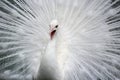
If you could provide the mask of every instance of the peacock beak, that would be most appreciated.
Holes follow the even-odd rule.
[[[50,36],[51,40],[52,40],[56,32],[56,28],[52,28],[54,29],[51,29]]]

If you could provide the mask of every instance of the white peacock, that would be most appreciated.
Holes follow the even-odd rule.
[[[41,80],[120,80],[120,26],[119,28],[120,22],[120,9],[119,0],[112,0],[114,1],[108,0],[0,0],[0,80],[34,80],[32,79]]]

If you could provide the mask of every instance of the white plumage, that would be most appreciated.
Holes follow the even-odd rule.
[[[11,80],[30,80],[34,79],[41,80],[120,80],[120,26],[119,28],[120,22],[120,11],[119,0],[112,1],[110,0],[0,0],[0,79]],[[51,32],[55,31],[55,33]]]

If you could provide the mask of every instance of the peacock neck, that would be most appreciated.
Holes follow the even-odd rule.
[[[51,42],[49,42],[45,52],[42,57],[41,66],[40,67],[39,74],[40,72],[39,77],[38,79],[41,80],[60,80],[56,78],[59,78],[58,71],[57,63],[56,60],[57,62],[56,57],[56,38],[55,37],[51,40],[49,41]]]

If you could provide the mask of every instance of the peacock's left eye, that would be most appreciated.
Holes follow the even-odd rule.
[[[58,25],[56,25],[55,28],[58,28]]]

